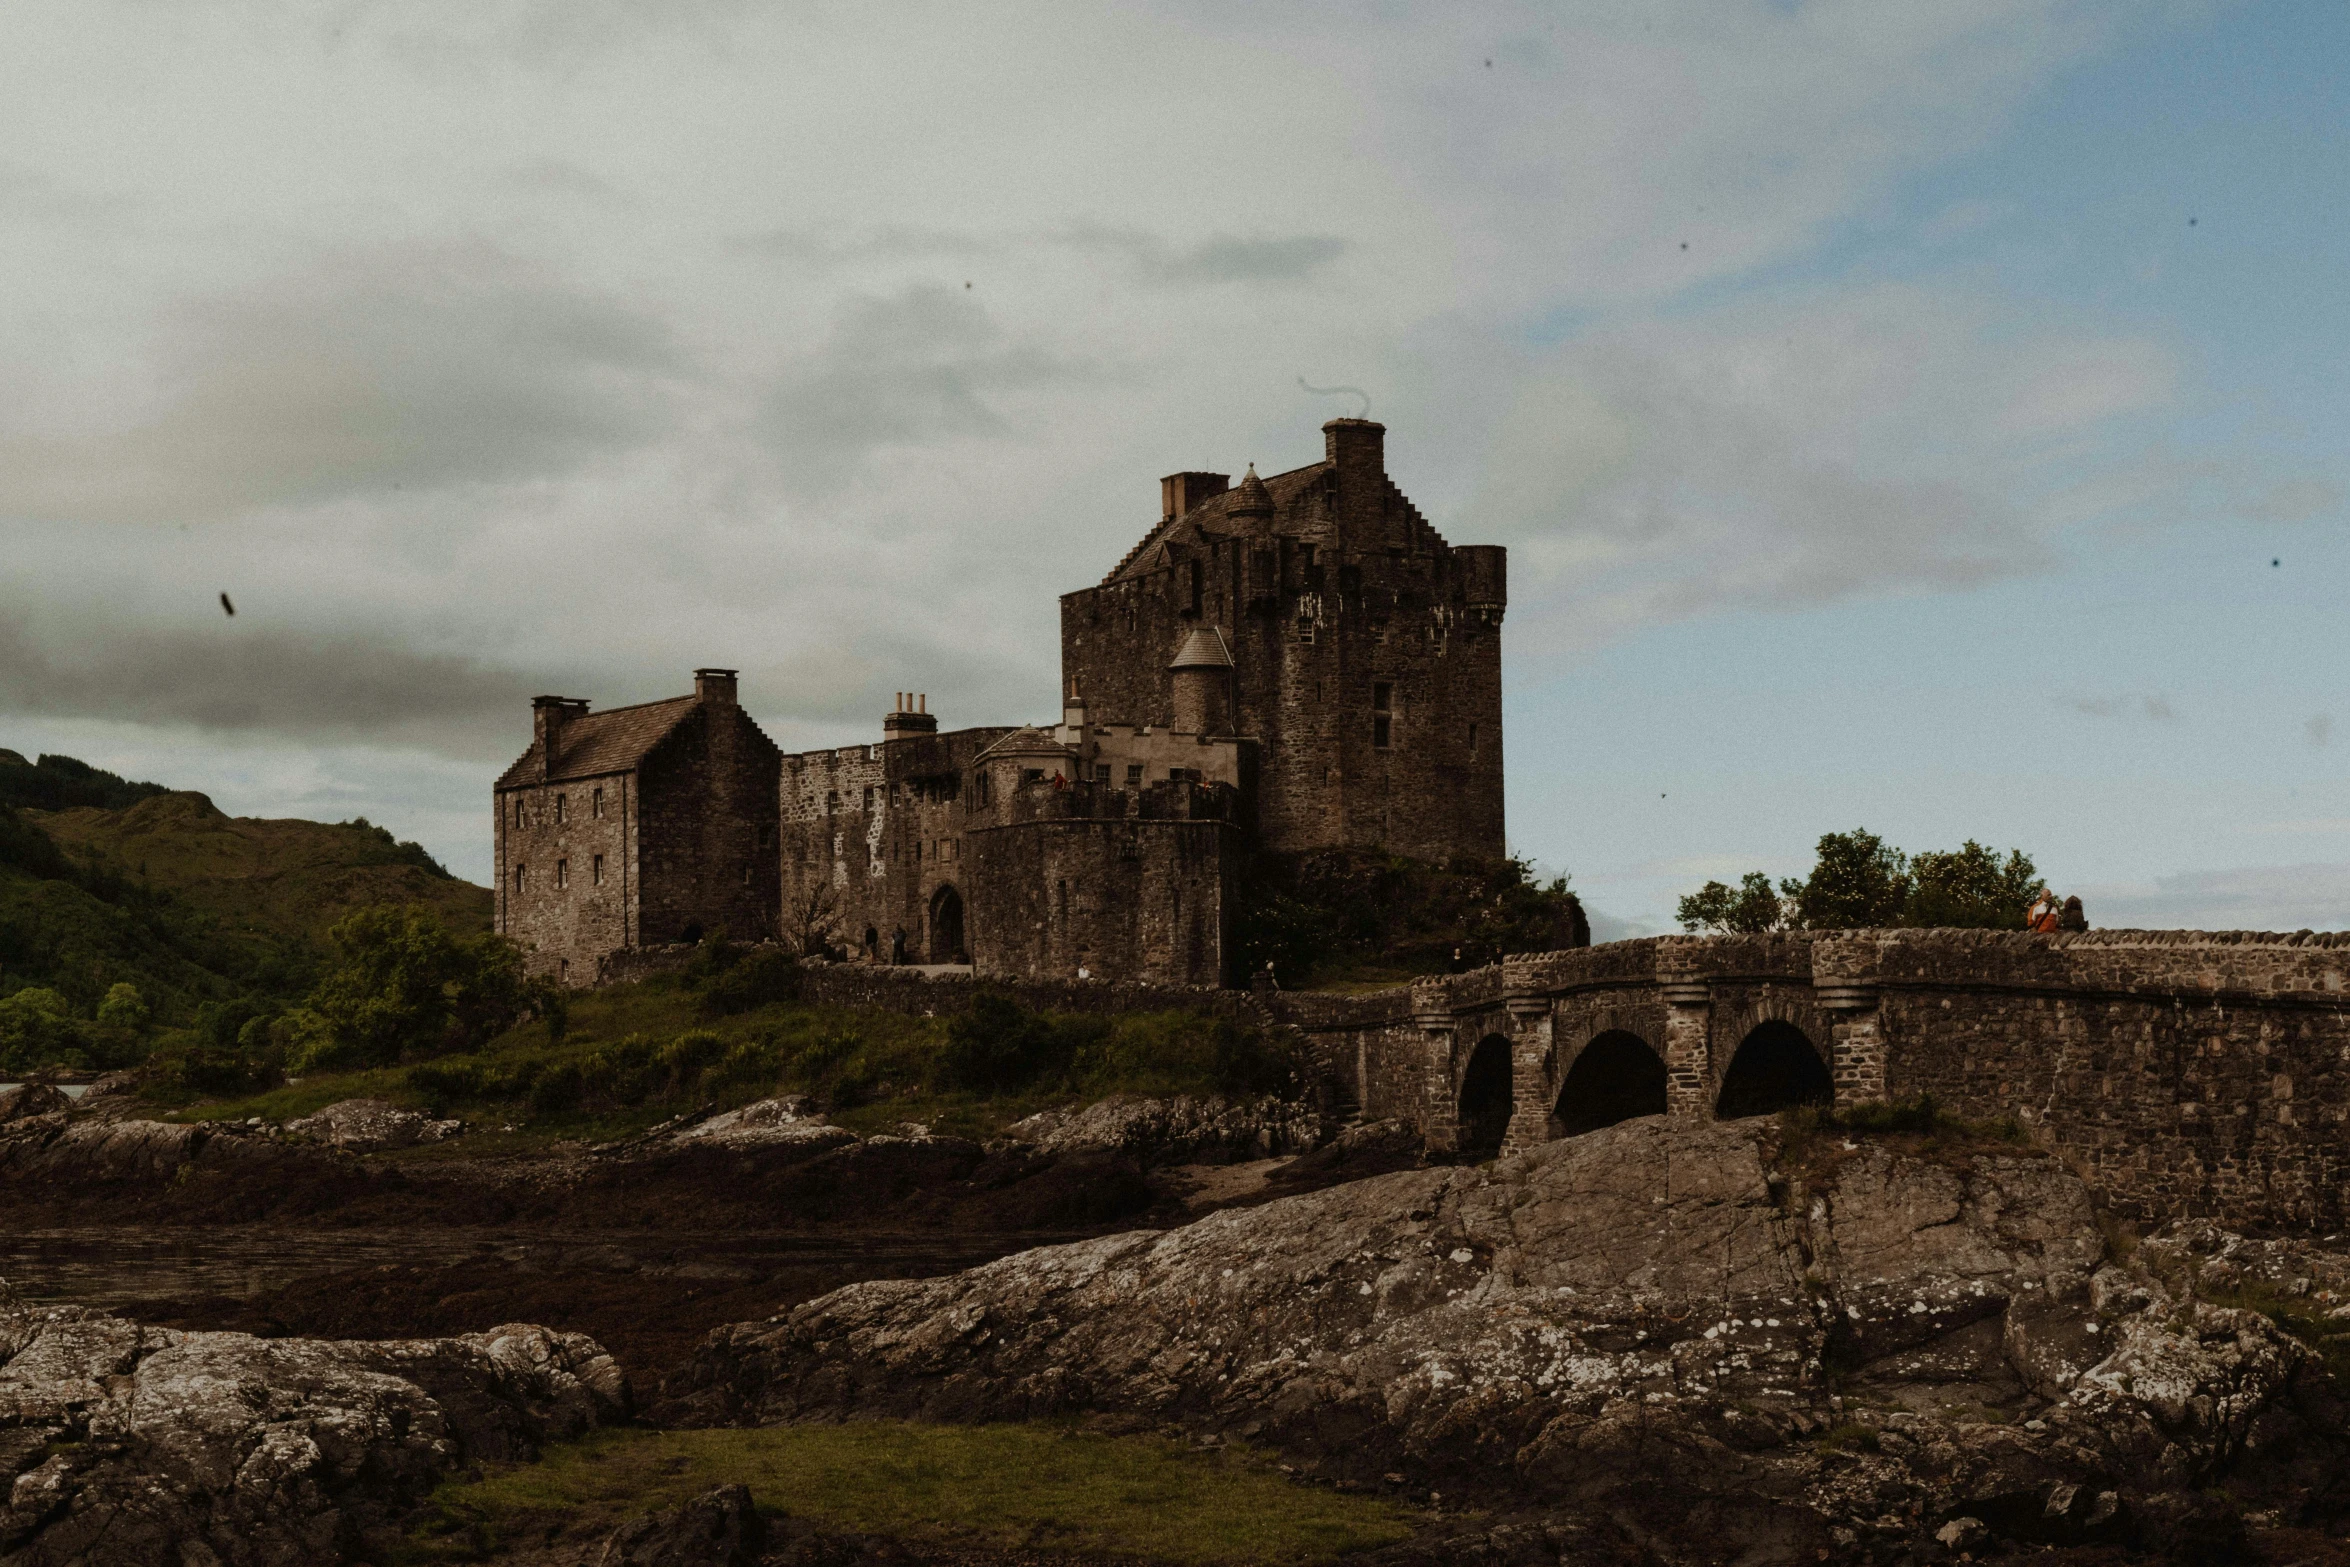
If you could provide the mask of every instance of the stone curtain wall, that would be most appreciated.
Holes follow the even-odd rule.
[[[971,831],[964,839],[974,885],[987,893],[968,913],[970,947],[982,973],[1035,979],[1072,978],[1082,969],[1176,986],[1213,985],[1224,979],[1231,917],[1225,893],[1238,879],[1241,831],[1226,820],[1074,816],[1016,822]]]
[[[630,943],[636,923],[632,844],[635,804],[632,774],[619,773],[496,791],[493,844],[498,876],[496,929],[524,948],[529,971],[580,984],[595,980],[600,955]],[[594,874],[598,855],[603,859],[603,881]],[[526,874],[517,888],[517,870]],[[558,865],[565,867],[558,886]]]

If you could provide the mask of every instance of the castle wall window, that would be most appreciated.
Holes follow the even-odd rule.
[[[604,879],[604,855],[597,854],[592,857],[591,864],[591,885],[602,886]]]
[[[568,984],[568,977],[569,963],[567,958],[558,959],[559,981]]]
[[[555,807],[554,816],[557,824],[562,824],[566,819],[567,795],[559,792],[555,797]]]
[[[559,891],[567,887],[567,871],[568,863],[567,859],[558,859],[555,868],[555,886]]]
[[[1141,789],[1143,782],[1144,768],[1142,764],[1129,764],[1126,769],[1126,787],[1130,789]]]
[[[591,793],[591,818],[600,819],[603,814],[603,791],[601,787],[596,787]]]
[[[527,865],[517,864],[512,871],[513,892],[519,895],[527,892]]]
[[[1390,746],[1392,737],[1392,684],[1378,681],[1373,688],[1373,743],[1376,748],[1386,748]]]
[[[1479,725],[1475,722],[1471,722],[1468,727],[1468,747],[1471,758],[1475,759],[1478,750],[1479,736]]]

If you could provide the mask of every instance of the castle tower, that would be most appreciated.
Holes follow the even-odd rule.
[[[1198,716],[1207,678],[1158,664],[1164,648],[1188,649],[1194,632],[1215,634],[1229,663],[1225,686],[1230,732],[1256,744],[1255,820],[1263,847],[1279,851],[1373,846],[1433,860],[1504,855],[1499,634],[1506,603],[1506,552],[1498,547],[1449,545],[1386,474],[1383,425],[1360,418],[1325,423],[1322,461],[1225,488],[1219,475],[1173,475],[1161,485],[1159,522],[1101,584],[1063,596],[1063,679],[1086,693],[1095,724],[1183,725]]]
[[[1234,664],[1220,630],[1211,626],[1198,626],[1189,633],[1169,666],[1173,715],[1172,728],[1179,733],[1203,735],[1229,733],[1229,688]]]

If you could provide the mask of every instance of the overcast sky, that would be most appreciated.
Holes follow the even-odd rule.
[[[1910,848],[2020,845],[2102,925],[2350,926],[2350,688],[2342,628],[2350,387],[2350,7],[1985,0],[1659,0],[1539,5],[887,5],[15,0],[0,11],[0,741],[207,791],[235,814],[368,815],[483,878],[490,778],[527,741],[533,692],[618,704],[682,692],[696,664],[740,666],[744,702],[786,749],[873,738],[892,691],[922,689],[949,726],[1034,719],[1056,703],[1057,594],[1098,580],[1155,519],[1160,473],[1315,461],[1321,421],[1370,400],[1397,480],[1448,538],[1512,550],[1505,656],[1512,844],[1584,890],[1606,934],[1669,927],[1674,900],[1708,876],[1803,871],[1819,834],[1863,824]]]

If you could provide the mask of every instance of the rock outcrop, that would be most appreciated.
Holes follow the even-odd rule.
[[[455,1136],[464,1130],[461,1120],[437,1120],[379,1099],[363,1098],[336,1102],[311,1115],[284,1123],[286,1131],[353,1152],[370,1152],[406,1148]]]
[[[1885,1559],[1950,1551],[1937,1534],[2061,1542],[2205,1528],[2210,1486],[2287,1522],[2343,1505],[2342,1412],[2311,1353],[2260,1315],[2182,1296],[2109,1256],[2085,1187],[2055,1161],[2021,1150],[1897,1154],[1882,1145],[1814,1147],[1800,1166],[1777,1155],[1775,1123],[1682,1123],[1652,1118],[1540,1147],[1485,1167],[1403,1171],[1153,1232],[1026,1252],[950,1278],[856,1284],[768,1322],[720,1330],[668,1390],[671,1411],[698,1420],[771,1422],[865,1414],[984,1420],[1093,1409],[1279,1444],[1325,1479],[1375,1483],[1395,1472],[1449,1495],[1507,1497],[1575,1518],[1663,1561]]]
[[[14,1085],[0,1090],[0,1123],[15,1122],[43,1116],[68,1114],[72,1102],[69,1096],[50,1084],[34,1082]]]
[[[1006,1128],[1007,1136],[1045,1154],[1111,1153],[1132,1157],[1144,1166],[1196,1162],[1226,1162],[1304,1153],[1318,1147],[1324,1138],[1321,1117],[1309,1106],[1271,1096],[1249,1099],[1186,1095],[1159,1097],[1117,1094],[1085,1106],[1039,1112]]]
[[[235,1566],[341,1562],[455,1467],[483,1460],[517,1460],[625,1412],[628,1392],[616,1366],[592,1340],[519,1324],[454,1339],[371,1342],[284,1340],[152,1328],[81,1309],[31,1309],[0,1286],[0,1548],[10,1567],[153,1567],[162,1562]]]
[[[698,1145],[742,1149],[788,1146],[803,1148],[813,1152],[858,1142],[856,1136],[814,1112],[801,1096],[787,1096],[763,1100],[701,1120],[674,1133],[671,1140],[682,1146]]]

